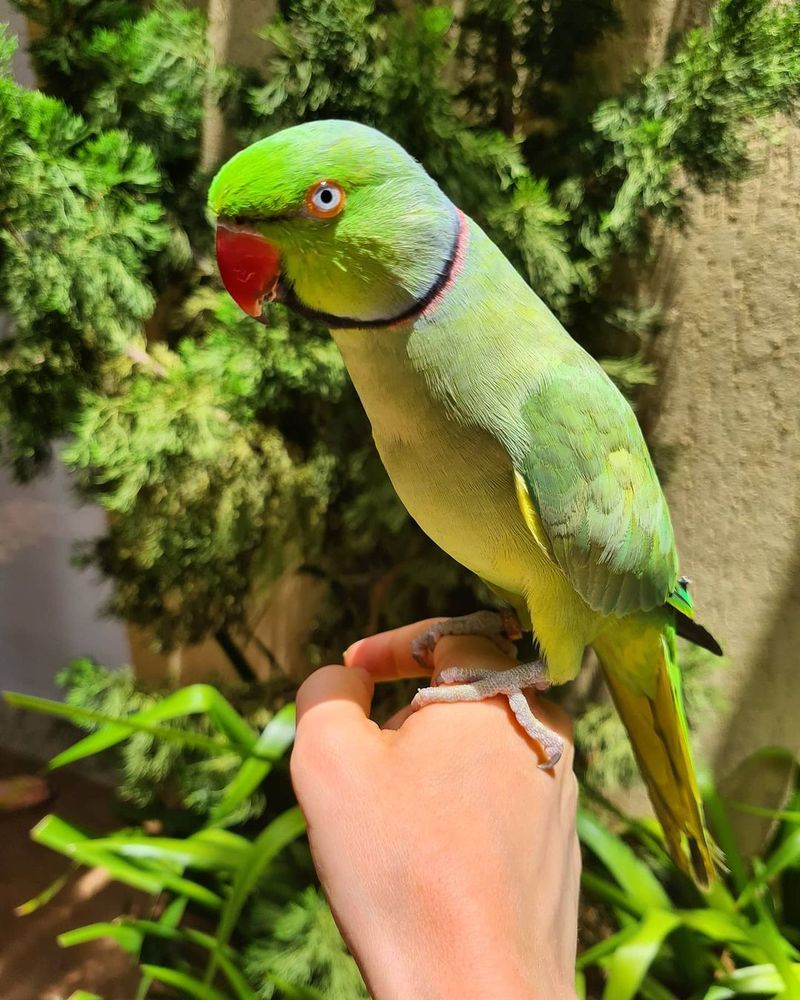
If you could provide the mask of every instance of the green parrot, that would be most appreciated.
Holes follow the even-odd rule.
[[[586,646],[593,646],[633,747],[675,863],[705,886],[714,878],[714,863],[691,757],[676,655],[676,632],[720,654],[718,643],[693,618],[692,602],[679,568],[668,508],[633,411],[596,361],[577,344],[478,225],[460,211],[403,147],[376,130],[353,122],[327,120],[285,129],[242,150],[221,168],[210,187],[209,205],[217,217],[217,258],[224,286],[244,311],[260,319],[263,300],[277,301],[330,327],[372,425],[375,444],[394,486],[409,513],[438,545],[488,584],[535,637],[540,659],[507,671],[448,671],[416,695],[414,706],[506,695],[520,725],[541,746],[544,767],[556,764],[563,742],[535,718],[522,689],[563,683],[577,676]],[[444,623],[426,634],[414,652],[422,657],[444,633],[481,632],[506,645],[510,635],[502,618],[485,612]]]

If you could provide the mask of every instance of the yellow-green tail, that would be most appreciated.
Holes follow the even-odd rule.
[[[704,888],[716,877],[711,842],[704,819],[703,810],[692,760],[687,723],[683,707],[681,677],[676,658],[675,631],[662,611],[645,615],[630,615],[613,623],[594,643],[613,699],[628,733],[655,812],[663,828],[669,852],[679,868],[694,878]]]

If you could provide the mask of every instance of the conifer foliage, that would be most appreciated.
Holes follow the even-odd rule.
[[[397,501],[373,450],[369,429],[327,332],[271,306],[267,326],[244,317],[221,289],[212,260],[203,111],[216,102],[226,110],[232,148],[297,122],[324,117],[350,117],[383,129],[419,158],[448,194],[483,226],[565,323],[630,395],[654,377],[645,353],[659,317],[619,290],[613,276],[646,260],[654,223],[678,224],[690,192],[736,183],[753,168],[750,139],[779,113],[795,113],[800,95],[800,6],[795,2],[719,0],[705,23],[683,33],[666,62],[613,87],[603,49],[610,34],[626,29],[613,0],[465,0],[452,6],[407,0],[282,0],[262,35],[270,44],[259,74],[214,63],[202,13],[177,0],[13,0],[36,25],[31,51],[42,91],[24,91],[8,75],[14,40],[0,33],[0,308],[10,320],[0,347],[0,458],[25,480],[44,468],[56,444],[82,495],[110,513],[106,535],[86,542],[78,555],[112,581],[109,611],[148,630],[165,649],[215,635],[246,677],[240,645],[266,585],[287,571],[302,570],[327,580],[330,599],[320,613],[315,643],[327,658],[365,631],[431,614],[474,610],[473,583],[419,532]],[[119,793],[136,817],[163,823],[160,863],[124,861],[127,840],[139,851],[144,841],[135,828],[106,839],[105,867],[141,889],[144,877],[170,901],[151,919],[98,924],[62,935],[62,945],[111,936],[142,964],[142,997],[157,980],[196,996],[356,998],[367,995],[317,885],[290,796],[283,755],[292,736],[285,680],[227,691],[238,712],[211,686],[146,691],[130,674],[78,661],[62,677],[75,720],[100,732],[58,757],[61,765],[125,740]],[[669,944],[666,982],[730,971],[732,940],[759,976],[779,950],[765,930],[754,946],[744,928],[722,923],[720,958],[705,959],[693,938]],[[612,970],[631,996],[656,954],[649,914],[623,912],[618,934],[583,953],[582,968],[622,954]],[[629,760],[609,757],[606,744],[620,745],[607,713],[598,708],[580,735],[587,777],[604,785],[630,772]],[[631,901],[606,879],[608,858],[639,863],[624,844],[597,847],[601,832],[584,821],[583,841],[604,860],[590,887],[600,901]],[[98,864],[84,833],[52,816],[36,837],[72,859]],[[255,884],[238,878],[274,848],[285,851]],[[64,715],[64,706],[18,697],[16,703]],[[203,909],[217,890],[223,917]],[[231,994],[216,991],[215,962]],[[668,994],[650,979],[648,997]],[[672,996],[696,995],[685,983]]]
[[[800,93],[800,9],[796,3],[720,0],[707,21],[676,40],[671,58],[613,91],[602,53],[606,37],[625,28],[612,0],[469,0],[457,6],[369,0],[283,0],[262,34],[271,44],[259,75],[213,63],[202,13],[175,0],[14,0],[37,25],[32,53],[42,92],[24,91],[2,70],[0,100],[0,305],[12,322],[0,349],[1,458],[25,479],[40,470],[57,440],[83,494],[112,514],[106,536],[87,543],[81,555],[112,580],[111,612],[148,627],[165,648],[242,628],[260,587],[284,571],[303,567],[328,579],[332,598],[320,621],[319,644],[334,651],[363,629],[437,611],[456,612],[474,603],[467,577],[433,548],[401,510],[372,450],[368,427],[325,332],[273,308],[267,328],[238,315],[216,280],[200,162],[204,101],[222,103],[237,145],[299,121],[339,115],[373,124],[397,138],[490,234],[588,349],[604,357],[610,372],[629,393],[654,376],[641,354],[656,321],[615,289],[611,269],[645,259],[654,221],[679,222],[689,192],[735,182],[751,169],[749,138],[778,112],[793,113]],[[13,42],[2,36],[4,67]]]

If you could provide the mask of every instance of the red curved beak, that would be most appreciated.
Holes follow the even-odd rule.
[[[228,228],[223,224],[218,224],[216,232],[216,255],[222,281],[227,291],[244,312],[256,318],[261,315],[263,298],[273,298],[280,275],[280,257],[278,251],[263,237],[253,232]]]

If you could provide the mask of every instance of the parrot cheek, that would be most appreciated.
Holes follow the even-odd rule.
[[[273,300],[276,294],[278,282],[281,274],[280,257],[278,250],[258,233],[229,227],[219,223],[216,232],[216,254],[221,278],[226,290],[243,311],[249,315],[257,318],[261,315],[263,299]]]

